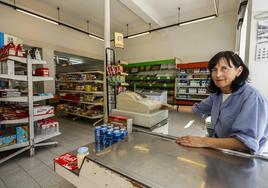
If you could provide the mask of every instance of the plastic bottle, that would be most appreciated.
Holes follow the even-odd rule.
[[[78,168],[80,168],[84,159],[85,156],[89,154],[89,152],[88,147],[80,147],[77,151],[77,158],[78,164]]]

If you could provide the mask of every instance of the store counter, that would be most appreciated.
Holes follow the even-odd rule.
[[[73,184],[78,187],[96,188],[107,187],[119,188],[138,187],[173,188],[183,187],[188,188],[208,188],[227,187],[246,188],[259,187],[257,188],[267,187],[268,183],[268,161],[261,159],[231,155],[219,150],[198,148],[191,148],[180,146],[175,144],[174,137],[140,131],[135,131],[124,140],[100,151],[101,152],[95,152],[101,148],[96,147],[94,143],[88,145],[90,151],[84,160],[80,171],[70,171],[63,167],[55,163],[55,171]]]

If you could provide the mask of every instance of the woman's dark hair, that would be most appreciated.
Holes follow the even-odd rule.
[[[209,74],[210,79],[210,83],[208,88],[209,90],[209,92],[214,93],[218,92],[219,94],[221,91],[221,89],[217,87],[212,79],[212,70],[219,62],[222,58],[226,60],[228,63],[229,67],[231,67],[231,63],[237,68],[240,66],[244,67],[243,68],[242,72],[239,76],[234,79],[231,85],[231,89],[233,93],[234,92],[237,91],[240,87],[244,85],[248,79],[249,71],[249,70],[242,60],[238,55],[231,51],[224,51],[217,53],[215,56],[210,59],[208,67],[210,72],[210,76]]]

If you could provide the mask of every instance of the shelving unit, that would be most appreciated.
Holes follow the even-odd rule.
[[[210,95],[209,94],[207,88],[207,87],[209,83],[209,77],[208,62],[194,62],[196,63],[178,64],[177,65],[177,69],[178,69],[176,81],[176,104],[181,105],[192,105],[197,102],[199,102],[205,98]]]
[[[105,57],[106,77],[107,81],[106,82],[106,93],[107,107],[106,105],[107,113],[107,117],[112,111],[112,109],[116,109],[117,101],[117,95],[127,90],[128,83],[126,83],[126,79],[125,77],[129,74],[125,72],[124,71],[123,66],[127,66],[128,62],[120,60],[117,63],[115,60],[115,50],[111,48],[107,48],[105,49],[105,53],[106,59]],[[109,57],[110,55],[111,59],[107,57]]]
[[[175,104],[175,94],[174,96],[175,90],[176,68],[176,64],[180,61],[176,58],[172,59],[162,60],[156,61],[152,61],[137,63],[132,63],[124,66],[124,70],[130,75],[126,77],[126,81],[129,85],[128,89],[143,94],[152,93],[161,95],[163,92],[167,91],[167,98],[168,98],[167,102],[171,104]]]
[[[51,134],[35,135],[34,130],[34,122],[36,121],[45,119],[54,116],[54,114],[50,114],[39,116],[34,116],[34,102],[48,99],[53,98],[53,94],[46,96],[33,96],[33,82],[37,81],[41,81],[54,80],[50,77],[32,76],[32,65],[36,65],[40,64],[42,65],[46,63],[45,61],[40,61],[31,59],[27,59],[22,57],[8,56],[8,57],[0,59],[0,63],[21,63],[27,65],[27,75],[16,75],[14,70],[14,74],[0,74],[0,79],[9,81],[10,84],[13,81],[22,81],[27,82],[28,88],[28,96],[14,97],[0,98],[0,102],[4,102],[6,103],[10,102],[14,103],[28,103],[28,112],[29,117],[20,119],[12,120],[6,120],[0,121],[0,126],[5,125],[11,125],[11,126],[19,124],[28,124],[28,140],[24,142],[0,147],[0,152],[15,149],[19,149],[10,155],[1,159],[0,164],[13,157],[27,150],[30,150],[30,156],[34,155],[35,151],[35,147],[49,145],[54,145],[58,142],[54,142],[38,143],[49,139],[62,133],[58,131]],[[38,138],[42,137],[42,139]]]
[[[103,83],[104,85],[103,76],[104,72],[98,71],[89,71],[85,72],[72,72],[61,74],[59,74],[56,82],[58,90],[57,91],[60,96],[60,101],[65,103],[64,113],[76,116],[74,120],[79,117],[91,119],[100,119],[93,124],[94,125],[98,123],[103,120]],[[95,108],[95,110],[91,110]]]

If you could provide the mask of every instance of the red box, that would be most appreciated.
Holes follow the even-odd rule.
[[[35,75],[40,76],[49,76],[49,69],[47,68],[37,68],[35,71]]]
[[[77,163],[77,157],[74,155],[67,153],[64,154],[58,157],[54,158],[54,161],[58,164],[70,170],[76,170],[78,168]]]

